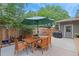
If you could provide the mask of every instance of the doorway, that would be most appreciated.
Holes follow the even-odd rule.
[[[67,38],[73,38],[73,24],[69,24],[71,25],[64,25],[64,37]]]

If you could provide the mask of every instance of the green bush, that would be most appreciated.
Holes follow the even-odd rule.
[[[23,28],[22,30],[21,28],[22,35],[32,35],[33,31],[33,29],[31,28]]]
[[[79,38],[79,33],[75,33],[75,37],[78,38]]]

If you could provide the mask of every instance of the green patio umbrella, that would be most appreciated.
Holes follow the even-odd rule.
[[[38,30],[39,28],[38,29],[39,25],[42,26],[50,26],[50,28],[53,24],[53,20],[51,20],[48,18],[47,17],[35,16],[36,17],[32,17],[24,19],[22,23],[26,25],[36,25],[37,27],[37,35],[39,32]]]

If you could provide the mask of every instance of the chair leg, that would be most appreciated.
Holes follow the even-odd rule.
[[[14,53],[14,56],[16,56],[16,50]]]
[[[32,47],[32,53],[34,53],[35,45],[33,42]]]
[[[26,48],[27,54],[28,56],[28,48]]]
[[[17,53],[19,52],[15,51],[15,56],[19,54]]]
[[[31,46],[30,49],[33,54],[33,46]]]
[[[48,46],[46,49],[47,52],[48,48]]]
[[[43,53],[43,47],[42,49],[42,55]]]

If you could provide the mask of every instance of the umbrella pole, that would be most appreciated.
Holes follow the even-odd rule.
[[[37,36],[39,33],[38,22],[37,20]]]

